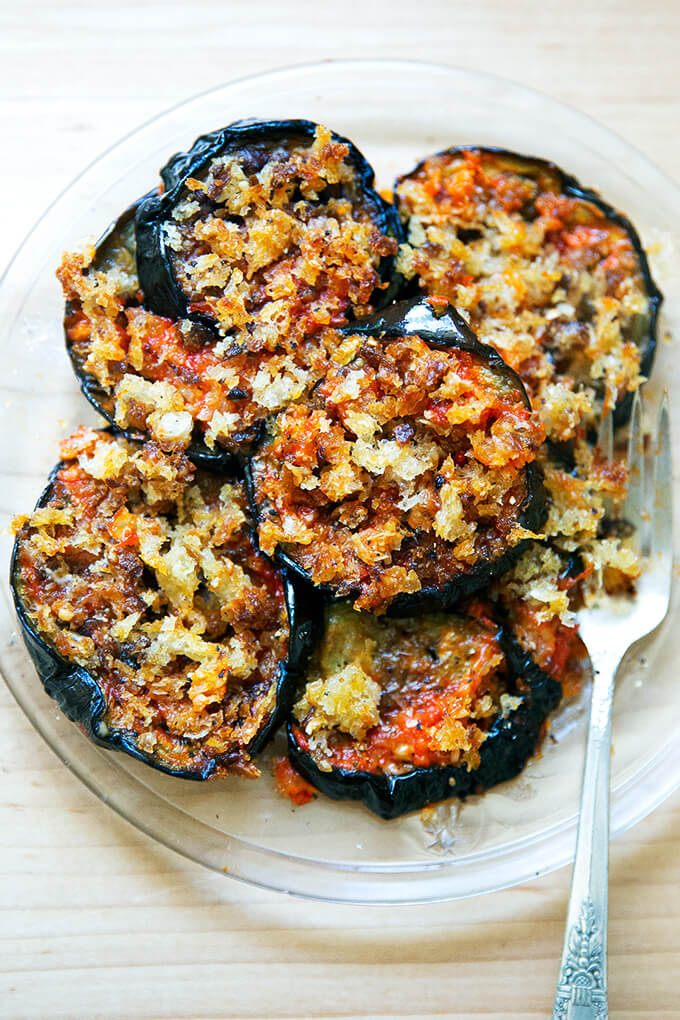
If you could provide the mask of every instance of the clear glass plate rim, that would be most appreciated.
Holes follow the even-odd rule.
[[[471,863],[481,863],[500,856],[510,855],[536,842],[536,836],[528,835],[485,850],[473,851],[462,859],[450,858],[421,862],[412,867],[407,864],[368,864],[337,861],[319,861],[275,849],[264,848],[244,838],[230,835],[226,838],[237,843],[245,849],[263,852],[283,860],[303,862],[325,869],[372,874],[379,874],[388,871],[407,873],[426,871],[440,871],[446,868],[456,869]],[[95,786],[75,764],[54,747],[39,721],[35,720],[21,701],[18,692],[1,670],[0,675],[17,703],[46,743],[64,765],[101,800],[108,804],[125,819],[126,815],[106,798],[102,798]],[[643,819],[680,786],[680,778],[656,787],[657,795],[641,812],[629,812],[622,823],[612,828],[612,839],[616,838]],[[169,811],[185,817],[220,838],[225,838],[221,831],[203,820],[196,819],[181,808],[173,804],[161,793],[148,786],[138,777],[125,771],[126,780],[146,790],[156,799],[163,801]],[[557,833],[575,827],[578,814],[573,815],[542,830],[539,841],[548,841]],[[680,744],[680,733],[676,732],[646,763],[645,769],[650,772],[675,744]],[[622,796],[640,782],[639,771],[612,787],[612,795]],[[106,766],[117,765],[117,757],[112,759],[112,752],[96,747],[97,752]],[[87,739],[84,735],[80,735],[83,741]]]
[[[118,768],[116,759],[111,752],[95,748],[106,769],[124,772],[126,782],[143,789],[162,804],[170,819],[188,819],[193,829],[210,833],[211,837],[224,843],[226,855],[241,852],[315,870],[321,876],[351,877],[351,896],[306,891],[302,888],[287,888],[206,861],[175,840],[162,836],[139,815],[134,815],[109,795],[100,790],[84,768],[65,756],[20,699],[16,690],[3,673],[3,679],[19,706],[50,749],[87,790],[129,824],[152,840],[217,874],[223,874],[247,884],[312,900],[380,906],[413,904],[452,899],[464,899],[510,887],[504,878],[495,886],[486,882],[483,889],[474,887],[467,891],[456,890],[448,893],[437,888],[435,895],[414,896],[406,891],[400,896],[394,888],[382,895],[357,896],[358,888],[389,876],[403,880],[457,876],[476,865],[500,864],[520,851],[530,849],[535,853],[548,844],[558,835],[575,836],[577,815],[543,830],[538,838],[528,835],[498,847],[466,854],[464,858],[447,857],[411,866],[407,864],[367,864],[316,860],[260,846],[241,837],[226,835],[203,820],[195,818],[181,808],[171,803],[159,792],[150,790],[140,779]],[[643,819],[680,786],[680,778],[655,787],[655,797],[639,811],[629,812],[621,824],[612,828],[613,840]],[[561,853],[553,858],[548,866],[537,869],[529,865],[514,874],[512,887],[557,870],[571,862],[573,851],[563,844]],[[678,744],[680,735],[676,734],[646,765],[650,772],[673,743]],[[620,795],[640,783],[640,776],[636,774],[620,785],[615,792]],[[76,731],[70,735],[86,742],[85,736]]]
[[[407,58],[378,57],[374,58],[329,58],[319,61],[282,65],[263,72],[256,72],[223,82],[194,94],[171,105],[136,126],[99,152],[55,197],[41,212],[10,257],[0,277],[0,287],[4,284],[6,277],[25,246],[46,217],[61,201],[93,168],[110,154],[160,119],[168,116],[193,103],[229,87],[235,87],[255,81],[262,81],[304,71],[315,71],[327,67],[347,68],[365,66],[404,67],[436,70],[511,85],[514,89],[559,107],[575,119],[590,123],[624,149],[628,155],[634,153],[663,178],[666,184],[680,195],[680,185],[652,160],[638,152],[622,135],[597,121],[570,103],[554,99],[550,94],[526,85],[517,80],[498,75],[492,72],[458,65]]]

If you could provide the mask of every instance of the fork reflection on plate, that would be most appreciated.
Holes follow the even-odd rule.
[[[670,598],[672,567],[672,472],[668,399],[664,395],[653,440],[645,449],[641,398],[637,392],[632,407],[628,448],[628,472],[627,495],[620,515],[634,528],[632,538],[644,562],[634,598],[625,594],[604,598],[578,613],[580,634],[588,650],[593,666],[593,681],[576,848],[561,963],[552,1015],[554,1020],[584,1020],[607,1017],[607,921],[611,719],[615,677],[623,659],[630,647],[657,628],[666,616]],[[611,413],[601,423],[599,438],[600,453],[610,462],[613,457],[613,427]]]

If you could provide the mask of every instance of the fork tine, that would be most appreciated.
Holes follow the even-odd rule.
[[[652,519],[650,557],[652,558],[651,567],[663,570],[668,576],[669,585],[672,566],[672,463],[668,393],[664,393],[663,399],[660,407],[653,450],[654,456],[653,479],[653,500],[651,504]]]
[[[603,457],[607,463],[611,463],[613,459],[613,413],[610,412],[602,416],[598,432],[597,445]]]
[[[642,409],[639,389],[634,395],[630,419],[627,460],[627,485],[626,496],[621,511],[621,516],[635,528],[635,535],[634,542],[636,546],[643,546],[642,536],[644,529],[643,510],[645,503],[644,485],[645,481],[644,460],[644,451],[642,427]]]

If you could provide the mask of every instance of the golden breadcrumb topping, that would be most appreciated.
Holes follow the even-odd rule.
[[[164,227],[164,241],[176,276],[193,312],[202,312],[218,323],[220,334],[230,337],[230,343],[255,351],[283,346],[292,350],[297,340],[327,325],[343,325],[349,308],[358,316],[371,312],[371,295],[381,284],[379,270],[381,259],[396,252],[396,242],[382,233],[377,224],[379,205],[359,186],[347,143],[335,141],[327,128],[318,126],[314,139],[296,144],[256,143],[214,157],[201,179],[189,178],[184,185],[181,197]]]
[[[479,562],[492,560],[527,537],[519,518],[529,496],[525,468],[535,457],[544,437],[543,427],[526,405],[517,379],[486,363],[482,357],[456,348],[431,348],[416,336],[387,342],[357,337],[356,356],[344,366],[331,369],[306,403],[289,408],[274,418],[268,440],[252,464],[260,547],[270,555],[278,547],[295,560],[317,584],[328,584],[341,595],[358,592],[357,607],[380,612],[395,595],[441,586],[460,573],[469,573]]]
[[[628,232],[589,200],[564,194],[561,177],[550,165],[500,153],[473,149],[430,157],[396,186],[400,212],[407,225],[408,241],[399,252],[398,267],[408,280],[415,278],[427,293],[445,298],[465,316],[481,340],[493,346],[521,376],[551,440],[566,441],[598,422],[603,408],[609,408],[641,383],[639,341],[649,324],[650,307],[638,257]]]

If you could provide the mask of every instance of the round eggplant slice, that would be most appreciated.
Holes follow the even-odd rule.
[[[17,531],[11,566],[11,585],[24,639],[47,693],[98,745],[123,751],[167,773],[196,780],[233,773],[258,775],[253,759],[289,711],[311,637],[311,624],[299,609],[292,586],[254,546],[242,483],[196,469],[183,454],[166,455],[154,443],[134,444],[118,435],[83,428],[62,444],[62,458],[34,512],[14,523]]]
[[[261,549],[334,600],[352,596],[358,609],[401,615],[450,607],[509,567],[529,536],[540,530],[547,516],[541,474],[534,461],[545,435],[520,380],[493,349],[480,344],[454,309],[434,309],[426,299],[400,303],[337,334],[335,364],[303,404],[293,405],[270,420],[267,439],[245,469]]]
[[[329,324],[336,326],[392,300],[394,258],[402,233],[397,212],[374,191],[374,171],[352,142],[307,120],[239,122],[199,138],[189,152],[176,154],[161,172],[167,191],[144,201],[137,212],[136,226],[140,283],[149,309],[162,316],[192,320],[241,347],[256,351],[282,341],[292,350],[297,340]]]
[[[290,760],[298,773],[331,798],[358,800],[386,820],[444,799],[476,793],[517,776],[538,747],[547,716],[559,704],[560,684],[537,666],[510,633],[485,614],[478,618],[455,614],[435,614],[415,619],[394,620],[360,613],[339,604],[327,610],[324,636],[311,658],[302,694],[294,707],[288,730]]]
[[[201,139],[190,153],[178,154],[162,172],[166,193],[149,195],[120,218],[91,254],[66,253],[58,274],[67,299],[66,342],[86,397],[116,428],[132,439],[153,438],[166,451],[185,450],[198,466],[229,471],[259,443],[267,416],[303,396],[326,371],[333,353],[327,336],[335,326],[388,300],[396,284],[390,282],[401,229],[397,212],[372,190],[373,172],[352,145],[305,121],[270,124],[237,125]],[[206,293],[230,319],[228,330],[204,312],[160,300],[154,274],[163,275],[165,262],[153,254],[154,237],[164,244],[169,229],[173,237],[204,231],[211,237],[191,258],[230,277],[226,291],[210,287]],[[226,175],[213,200],[198,185],[214,190],[218,165]],[[120,233],[125,243],[112,243]]]
[[[615,411],[615,425],[626,422],[640,376],[649,376],[655,351],[657,319],[662,296],[652,278],[644,250],[633,224],[598,195],[550,162],[497,149],[473,147],[449,149],[425,159],[395,183],[395,200],[406,228],[408,241],[399,254],[398,269],[422,291],[446,299],[465,313],[481,341],[491,344],[519,372],[553,442],[563,443],[598,424],[604,408]]]

